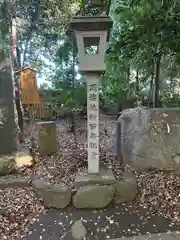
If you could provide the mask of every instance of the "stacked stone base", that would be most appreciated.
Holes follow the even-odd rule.
[[[51,208],[63,209],[72,204],[75,208],[80,209],[99,209],[107,207],[110,204],[120,204],[120,203],[133,201],[136,196],[137,192],[137,186],[135,177],[130,173],[126,172],[121,180],[117,181],[113,175],[112,171],[110,170],[101,169],[100,173],[95,175],[90,175],[84,172],[78,173],[75,180],[75,190],[61,183],[57,184],[49,184],[43,180],[36,180],[30,181],[27,179],[23,179],[13,178],[9,176],[5,178],[0,178],[0,189],[3,189],[13,187],[33,187],[35,191],[44,204],[47,208]]]

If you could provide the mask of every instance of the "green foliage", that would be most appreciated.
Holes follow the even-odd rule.
[[[180,17],[179,13],[180,7],[177,1],[172,0],[168,1],[160,1],[155,0],[149,1],[142,0],[130,1],[122,0],[120,1],[112,1],[110,14],[114,20],[114,26],[112,31],[107,53],[106,64],[107,62],[107,70],[103,78],[104,82],[103,91],[107,97],[114,101],[122,101],[123,98],[126,99],[137,97],[141,97],[145,94],[143,92],[145,88],[151,91],[154,84],[155,84],[154,88],[159,97],[162,90],[160,85],[168,80],[169,74],[166,70],[171,64],[171,57],[169,57],[168,62],[164,60],[168,55],[176,55],[176,63],[178,65],[180,44]],[[178,72],[171,67],[174,74],[172,81],[176,81],[175,77],[178,77]],[[160,60],[160,74],[156,69],[159,58]],[[131,83],[133,79],[136,83],[133,87]],[[145,96],[149,97],[150,92]],[[135,77],[131,76],[135,73]],[[163,79],[161,79],[161,75],[163,75]],[[162,74],[162,69],[165,72]]]

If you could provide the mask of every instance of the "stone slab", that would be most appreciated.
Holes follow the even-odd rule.
[[[143,235],[141,236],[127,237],[112,239],[108,239],[111,240],[180,240],[180,232],[175,232],[171,233],[163,233],[157,234]]]
[[[116,204],[120,204],[126,202],[130,202],[134,200],[138,192],[137,184],[135,175],[132,173],[127,171],[125,172],[124,172],[122,180],[120,180],[116,181],[115,188],[115,196],[113,200],[113,203]]]
[[[78,172],[75,179],[75,188],[78,189],[80,187],[90,185],[110,185],[115,183],[116,182],[115,178],[111,169],[100,168],[100,172],[97,174],[88,174],[88,173],[84,171],[85,172]]]
[[[0,189],[12,188],[17,187],[15,188],[20,188],[29,187],[30,185],[29,181],[26,179],[13,178],[9,177],[10,178],[4,178],[0,179]]]
[[[36,181],[32,181],[32,184],[37,193],[38,196],[43,198],[43,201],[45,206],[50,208],[51,207],[59,209],[62,209],[66,207],[70,204],[71,198],[71,188],[68,187],[60,183],[58,184],[51,184],[53,185],[48,184],[43,180],[34,180]]]
[[[10,174],[17,172],[16,171],[15,156],[13,155],[0,155],[0,176],[4,176]]]
[[[39,122],[38,125],[39,126],[38,133],[38,142],[39,152],[41,156],[46,156],[50,154],[53,154],[57,152],[57,143],[56,128],[56,124],[54,121],[51,121],[47,122]]]
[[[75,208],[82,209],[91,209],[89,208],[98,209],[103,208],[109,205],[113,199],[115,191],[115,189],[114,185],[107,185],[101,186],[91,185],[87,185],[89,186],[84,186],[79,188],[77,192],[73,197],[73,204]]]

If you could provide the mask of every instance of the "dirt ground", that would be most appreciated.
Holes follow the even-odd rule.
[[[164,173],[156,171],[157,172],[149,172],[136,175],[139,188],[139,194],[134,202],[130,204],[122,204],[118,206],[111,206],[102,210],[77,210],[73,208],[68,208],[63,211],[49,210],[45,209],[42,203],[37,197],[32,189],[12,189],[0,190],[0,239],[4,240],[60,240],[71,240],[70,229],[74,221],[81,219],[88,230],[88,239],[91,240],[97,239],[102,240],[127,236],[176,231],[180,231],[180,175],[170,176]],[[72,187],[77,170],[87,169],[86,133],[86,120],[80,120],[77,122],[76,137],[77,137],[78,149],[75,148],[75,143],[74,136],[69,130],[71,125],[69,121],[64,119],[56,122],[57,132],[57,142],[58,152],[52,156],[44,157],[40,157],[37,150],[36,155],[37,164],[34,167],[26,169],[19,174],[18,177],[31,179],[42,178],[52,183],[59,182],[63,182]],[[101,151],[100,158],[107,166],[111,166],[116,178],[121,178],[121,168],[120,163],[117,163],[115,153],[116,146],[115,137],[116,121],[113,117],[101,115],[100,120],[100,143]],[[19,151],[30,146],[30,129],[26,126],[26,139],[25,143],[21,144],[17,141]],[[36,146],[38,145],[38,126],[36,122],[33,126]]]
[[[63,182],[69,185],[73,185],[74,178],[77,172],[83,169],[87,169],[87,133],[86,120],[78,120],[76,123],[76,136],[70,131],[71,125],[70,121],[64,119],[56,121],[57,141],[57,153],[51,156],[44,157],[40,157],[37,151],[36,160],[37,158],[37,163],[34,168],[25,170],[23,174],[24,176],[28,176],[31,178],[41,178],[45,179],[50,182]],[[108,116],[102,115],[100,119],[100,161],[105,163],[107,165],[111,165],[112,162],[115,162],[115,150],[116,146],[115,137],[116,122],[114,118]],[[26,130],[26,139],[24,144],[18,144],[19,151],[24,150],[22,149],[27,148],[31,145],[30,140],[29,128],[27,125]],[[34,131],[35,141],[36,145],[38,145],[38,125],[35,121],[33,133]],[[117,164],[114,170],[118,175],[118,171],[119,167]],[[76,142],[78,147],[76,149]]]

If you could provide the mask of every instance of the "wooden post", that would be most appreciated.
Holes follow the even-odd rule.
[[[57,149],[56,140],[56,125],[54,121],[50,121],[48,122],[40,122],[38,123],[39,127],[38,138],[39,136],[39,152],[41,156],[46,156],[50,154],[56,153]]]

